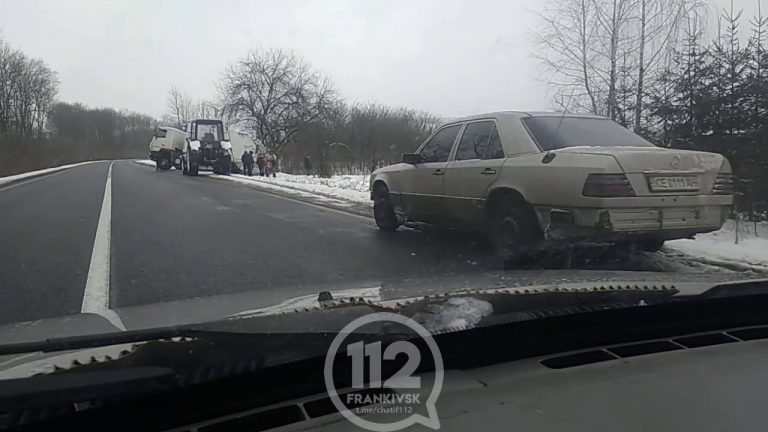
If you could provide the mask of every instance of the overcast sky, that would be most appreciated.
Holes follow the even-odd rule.
[[[343,97],[351,102],[369,101],[428,110],[447,117],[504,109],[548,109],[552,106],[545,86],[537,81],[538,66],[531,56],[530,32],[535,31],[537,0],[460,1],[434,0],[351,0],[283,1],[228,0],[209,1],[181,0],[153,1],[37,0],[0,0],[0,35],[13,46],[43,60],[60,75],[60,100],[134,110],[159,117],[164,113],[167,93],[172,84],[195,98],[215,98],[215,83],[225,67],[255,47],[278,47],[294,51],[334,81]],[[734,2],[750,16],[758,0]],[[717,7],[729,4],[730,0],[715,0]]]

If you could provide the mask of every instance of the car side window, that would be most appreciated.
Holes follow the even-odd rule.
[[[493,121],[483,121],[468,124],[463,133],[456,153],[455,160],[485,159],[486,150],[488,147],[492,132],[496,129]]]
[[[497,128],[494,129],[490,136],[489,141],[484,153],[483,158],[487,160],[494,159],[500,159],[505,157],[499,134]]]
[[[420,160],[422,163],[435,162],[447,162],[450,153],[457,135],[462,125],[454,125],[445,128],[436,133],[428,143],[424,146],[420,152]]]

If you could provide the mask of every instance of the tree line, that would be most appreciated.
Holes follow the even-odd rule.
[[[151,116],[108,108],[89,108],[82,105],[56,101],[58,82],[56,73],[41,60],[29,57],[0,38],[0,155],[0,176],[9,175],[64,164],[90,160],[146,157],[148,142],[157,123]]]
[[[167,112],[163,119],[165,123],[181,128],[192,118],[212,115],[225,120],[230,127],[248,132],[267,149],[278,154],[282,170],[299,171],[307,155],[319,174],[326,176],[336,173],[369,172],[377,167],[398,161],[402,152],[414,151],[439,123],[439,118],[432,114],[407,108],[391,107],[375,103],[353,104],[345,102],[329,79],[292,52],[280,49],[263,49],[251,51],[224,70],[218,84],[218,101],[214,102],[194,99],[175,87],[170,90],[167,99]]]
[[[715,20],[709,19],[711,10],[704,4],[694,0],[550,0],[542,14],[542,27],[535,37],[540,51],[536,55],[544,69],[547,82],[554,91],[556,105],[565,110],[591,112],[609,117],[660,146],[718,152],[728,157],[738,177],[737,203],[741,211],[764,213],[768,199],[768,59],[765,53],[768,21],[759,7],[756,16],[746,19],[733,5],[716,12]],[[706,23],[716,21],[714,28]]]

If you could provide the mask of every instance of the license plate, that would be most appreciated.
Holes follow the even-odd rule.
[[[654,176],[649,179],[649,183],[651,191],[695,191],[699,189],[699,181],[698,177],[690,176]]]

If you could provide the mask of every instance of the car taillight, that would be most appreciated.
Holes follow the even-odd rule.
[[[719,173],[716,179],[713,187],[712,194],[721,195],[734,195],[734,176],[731,174],[723,173]]]
[[[635,196],[635,193],[627,177],[623,174],[589,174],[583,188],[582,195],[593,197],[626,197]]]

